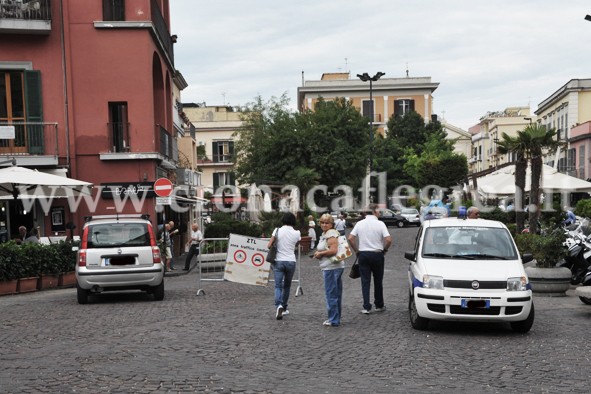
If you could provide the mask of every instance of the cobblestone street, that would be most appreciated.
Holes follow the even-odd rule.
[[[226,282],[204,282],[205,295],[196,296],[198,275],[194,269],[190,274],[166,278],[166,296],[163,302],[154,302],[149,296],[139,293],[120,294],[108,293],[86,305],[76,304],[76,289],[63,289],[0,297],[0,393],[36,392],[117,393],[169,392],[262,393],[361,393],[422,392],[452,393],[467,392],[503,393],[526,392],[589,392],[589,372],[591,345],[586,339],[591,322],[591,306],[583,305],[571,289],[566,297],[535,297],[536,320],[529,334],[516,334],[505,324],[434,323],[429,331],[415,331],[410,326],[407,309],[407,263],[402,254],[412,248],[417,229],[413,228],[391,229],[394,245],[387,256],[385,283],[386,312],[362,315],[360,281],[344,277],[343,324],[337,328],[323,326],[325,307],[321,275],[316,263],[306,256],[301,261],[303,295],[294,297],[297,283],[293,284],[288,317],[275,321],[272,286],[258,287]]]

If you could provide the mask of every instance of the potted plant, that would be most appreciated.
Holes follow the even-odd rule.
[[[0,295],[14,294],[17,292],[18,284],[18,280],[21,275],[21,266],[18,264],[10,253],[5,253],[3,248],[0,252]]]
[[[521,254],[526,253],[531,253],[536,261],[535,265],[526,267],[526,272],[529,278],[533,291],[541,295],[556,296],[564,296],[570,285],[571,273],[569,269],[564,267],[557,267],[556,265],[565,255],[565,250],[563,244],[565,237],[562,231],[559,229],[548,234],[544,235],[526,233],[517,235],[515,239],[516,243]]]

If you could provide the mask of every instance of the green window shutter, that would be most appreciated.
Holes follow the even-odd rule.
[[[228,152],[230,156],[228,159],[228,161],[234,162],[234,141],[229,141],[228,144],[229,152]]]
[[[213,162],[215,163],[220,162],[220,159],[218,149],[219,142],[214,142],[212,143],[213,151]]]
[[[41,85],[41,74],[39,70],[27,70],[24,72],[25,82],[25,94],[26,116],[26,121],[35,124],[27,124],[27,134],[29,153],[34,154],[44,154],[44,129],[42,124],[43,120]]]
[[[214,194],[220,185],[219,178],[219,173],[213,173],[213,184]]]
[[[228,173],[229,177],[229,184],[233,186],[235,186],[236,182],[235,176],[234,172],[230,172]]]

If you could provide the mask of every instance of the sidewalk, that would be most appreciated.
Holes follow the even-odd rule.
[[[185,261],[188,253],[184,253],[179,256],[175,256],[173,259],[174,264],[171,265],[176,269],[165,273],[165,277],[176,277],[180,276],[185,275],[191,272],[197,265],[198,256],[193,257],[188,271],[184,271],[183,269],[185,265]]]

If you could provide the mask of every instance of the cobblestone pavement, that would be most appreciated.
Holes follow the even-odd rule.
[[[292,289],[289,315],[279,322],[274,318],[272,285],[260,287],[224,282],[202,282],[206,294],[197,296],[197,272],[166,278],[166,300],[154,303],[149,296],[137,293],[117,294],[109,293],[87,305],[77,305],[74,288],[0,297],[0,393],[37,392],[118,393],[177,392],[248,393],[351,393],[431,392],[444,393],[472,392],[495,393],[533,392],[538,393],[589,392],[590,341],[586,340],[591,321],[591,307],[581,303],[571,290],[565,298],[536,298],[536,321],[530,334],[515,334],[506,324],[437,323],[427,332],[414,331],[408,322],[406,277],[408,264],[402,254],[412,247],[417,228],[391,229],[395,244],[388,255],[385,283],[386,312],[361,315],[360,281],[344,278],[343,324],[337,328],[323,326],[325,311],[321,275],[313,259],[304,256],[301,264],[303,296],[294,297],[296,283]]]

